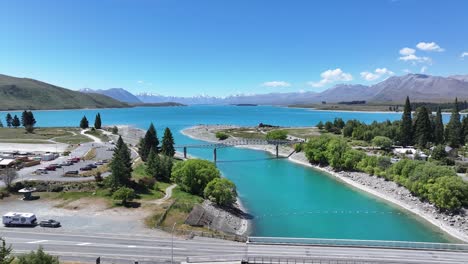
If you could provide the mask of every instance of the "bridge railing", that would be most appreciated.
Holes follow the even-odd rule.
[[[359,247],[378,248],[410,249],[417,249],[451,251],[455,251],[468,252],[468,244],[437,243],[423,242],[398,241],[370,240],[358,240],[336,239],[301,238],[265,237],[248,237],[248,243],[257,244],[293,245],[304,245],[327,246]]]

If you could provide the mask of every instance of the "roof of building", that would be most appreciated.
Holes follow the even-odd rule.
[[[4,159],[0,161],[0,167],[1,165],[5,166],[10,165],[10,164],[15,162],[15,160],[13,159]]]

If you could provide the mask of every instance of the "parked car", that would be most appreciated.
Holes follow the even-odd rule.
[[[80,161],[81,159],[79,157],[75,157],[74,158],[70,158],[67,160],[73,163],[76,163]]]
[[[60,164],[51,164],[51,166],[55,166],[56,168],[60,168],[63,166]]]
[[[46,169],[44,168],[39,168],[41,169],[37,169],[35,172],[35,174],[47,174],[48,173]]]
[[[88,166],[84,166],[86,167],[81,167],[80,170],[83,171],[88,171],[92,170],[92,168]]]
[[[71,161],[68,161],[64,162],[60,164],[62,167],[65,166],[69,166],[73,164]]]
[[[106,159],[105,159],[100,161],[103,163],[108,163],[110,161]]]
[[[98,166],[101,165],[105,164],[101,161],[97,161],[99,162],[95,162],[94,165]]]
[[[75,170],[71,171],[67,171],[65,174],[74,175],[78,175],[79,173],[79,171]]]
[[[93,168],[97,168],[97,165],[93,164],[88,164],[87,167]]]
[[[56,170],[56,166],[52,165],[50,165],[45,168],[47,171],[55,171]]]
[[[52,219],[48,219],[50,220],[46,220],[40,221],[39,225],[42,227],[46,227],[57,228],[61,226],[60,222],[57,221]]]

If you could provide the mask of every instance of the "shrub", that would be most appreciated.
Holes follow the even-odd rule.
[[[114,192],[112,196],[112,199],[118,201],[123,205],[124,205],[128,204],[126,203],[132,201],[135,197],[135,193],[133,189],[126,187],[121,187]]]
[[[209,199],[217,204],[222,206],[226,206],[230,205],[235,202],[236,198],[236,189],[235,184],[231,181],[225,178],[216,178],[207,184],[204,190],[204,194],[205,198]]]
[[[381,136],[377,136],[372,139],[372,144],[378,147],[379,147],[384,150],[388,150],[392,147],[393,143],[391,139],[387,137]]]
[[[31,252],[26,254],[18,256],[18,264],[59,264],[59,260],[58,257],[52,256],[44,252],[42,247],[40,246],[36,252],[35,251],[31,251]]]
[[[266,139],[269,140],[286,140],[287,138],[287,131],[283,130],[272,130],[274,131],[269,131],[266,135]]]
[[[215,133],[215,135],[217,139],[222,140],[224,140],[228,138],[229,137],[226,133],[219,131]]]

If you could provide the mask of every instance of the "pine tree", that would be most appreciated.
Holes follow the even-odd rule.
[[[411,106],[410,101],[408,96],[406,100],[402,117],[402,121],[400,127],[400,134],[401,144],[404,146],[412,145],[413,134],[412,127]]]
[[[4,239],[0,237],[0,243],[1,241],[0,248],[0,264],[9,264],[13,263],[14,259],[12,246],[10,244],[8,247]]]
[[[153,149],[151,149],[147,159],[146,166],[146,173],[150,176],[156,178],[159,170],[161,169],[160,166],[161,164],[159,155],[156,153],[155,153]]]
[[[9,112],[6,116],[6,123],[8,128],[11,128],[13,119],[10,113]]]
[[[85,129],[89,128],[89,123],[86,117],[87,116],[83,116],[83,117],[80,122],[80,128]]]
[[[96,116],[94,126],[95,129],[101,129],[101,127],[102,123],[100,114],[99,112]]]
[[[450,120],[446,127],[445,134],[445,138],[448,145],[454,148],[458,148],[461,144],[462,142],[461,138],[462,134],[462,126],[460,120],[458,101],[456,97]]]
[[[156,153],[158,153],[158,149],[159,141],[157,137],[157,132],[152,122],[145,135],[145,137],[140,140],[139,153],[139,154],[143,161],[146,161],[149,154],[152,149]]]
[[[120,187],[126,185],[129,181],[131,177],[132,168],[130,151],[127,145],[123,141],[120,135],[114,151],[112,160],[110,164],[111,174],[108,181],[109,186],[113,191]]]
[[[18,128],[20,125],[20,120],[17,116],[16,114],[13,118],[12,122],[12,126],[15,128]]]
[[[424,149],[431,140],[432,132],[432,127],[427,108],[423,106],[424,107],[419,107],[416,112],[415,122],[414,127],[414,142],[420,147]]]
[[[32,112],[30,111],[25,111],[27,110],[23,111],[21,118],[21,123],[24,128],[25,126],[26,131],[30,133],[32,133],[34,130],[34,126],[36,123],[36,121]]]
[[[433,132],[434,130],[433,136],[433,140],[436,145],[443,144],[444,142],[444,126],[441,111],[440,106],[437,111],[436,116],[434,121],[434,125]]]
[[[0,119],[0,128],[3,128],[4,126],[2,121]]]
[[[467,143],[468,129],[468,117],[466,116],[464,116],[462,120],[462,134],[461,139],[463,144]]]
[[[169,157],[173,157],[175,154],[174,143],[174,139],[170,129],[166,127],[162,140],[162,142],[161,153]]]

